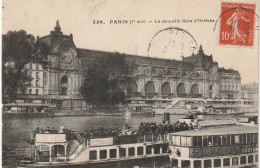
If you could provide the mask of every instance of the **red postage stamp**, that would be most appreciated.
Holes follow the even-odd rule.
[[[220,34],[219,43],[223,45],[232,45],[249,46],[253,46],[254,42],[254,33],[255,11],[255,4],[234,3],[230,3],[222,2],[221,7],[221,13]]]

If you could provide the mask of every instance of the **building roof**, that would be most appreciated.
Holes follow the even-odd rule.
[[[205,128],[196,130],[180,131],[182,132],[171,133],[171,135],[189,136],[202,136],[219,135],[224,135],[237,134],[254,133],[258,133],[258,127],[245,126],[239,125],[231,125],[233,126],[215,127]]]
[[[193,65],[190,63],[176,60],[172,60],[159,58],[155,58],[144,56],[139,56],[127,54],[119,53],[93,50],[86,49],[82,49],[78,48],[77,50],[78,56],[84,59],[91,60],[96,59],[94,58],[102,57],[110,55],[118,54],[121,56],[125,57],[128,62],[133,62],[139,64],[147,65],[151,64],[153,66],[163,66],[174,67],[178,68],[178,67],[182,66],[182,68],[193,68]]]

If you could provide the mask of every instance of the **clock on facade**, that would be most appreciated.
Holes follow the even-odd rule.
[[[209,68],[209,72],[213,75],[215,75],[218,70],[218,66],[214,64],[211,64]]]
[[[64,49],[62,50],[60,55],[62,59],[63,59],[65,63],[70,63],[72,61],[73,55],[72,51],[69,49]]]
[[[167,28],[160,31],[154,35],[149,45],[148,50],[148,57],[152,57],[170,59],[180,59],[184,56],[188,56],[192,55],[193,52],[197,52],[197,44],[195,40],[192,35],[188,32],[184,30],[179,28],[171,27],[172,28]]]

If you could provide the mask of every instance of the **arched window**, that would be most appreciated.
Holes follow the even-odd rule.
[[[127,84],[127,96],[137,96],[138,88],[138,87],[137,83],[133,80],[131,81]]]
[[[165,84],[164,82],[162,86],[162,90],[161,93],[162,91],[162,96],[165,97],[170,97],[171,93],[171,88],[169,82],[165,82]]]
[[[155,92],[155,86],[153,81],[148,81],[145,86],[145,95],[150,97],[154,96]]]
[[[187,96],[186,93],[185,85],[182,83],[180,83],[177,87],[177,97],[186,97]]]
[[[195,98],[199,97],[199,89],[198,84],[193,84],[191,88],[191,95],[194,99]]]
[[[68,84],[68,78],[65,76],[64,75],[61,79],[61,84]]]

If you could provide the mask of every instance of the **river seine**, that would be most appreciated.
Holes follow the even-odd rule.
[[[31,154],[31,146],[27,141],[29,138],[32,131],[37,127],[43,128],[50,127],[57,129],[61,126],[73,130],[81,132],[90,129],[96,129],[102,124],[107,129],[111,128],[113,129],[117,128],[122,129],[126,124],[132,127],[137,129],[141,122],[156,122],[157,124],[162,123],[163,119],[163,115],[156,115],[156,117],[132,117],[134,118],[119,116],[103,116],[69,117],[41,118],[21,119],[9,119],[3,120],[3,127],[2,152],[2,161],[4,167],[14,167],[17,161],[23,159],[30,158]],[[155,167],[166,167],[167,163],[159,163],[158,161],[155,163],[149,163],[143,166],[142,163],[136,163],[136,166],[149,167],[154,167],[154,165],[158,165]],[[171,123],[177,122],[179,118],[186,117],[183,115],[171,115],[170,118]],[[233,116],[225,116],[225,118],[230,118]],[[131,164],[131,168],[134,166]]]

